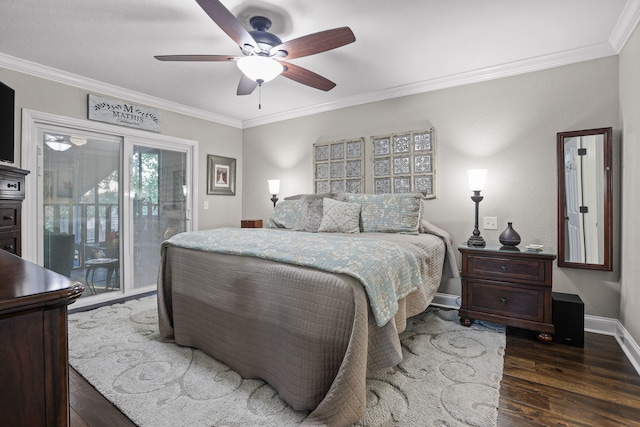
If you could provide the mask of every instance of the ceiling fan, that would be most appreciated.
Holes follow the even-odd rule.
[[[154,58],[163,61],[193,61],[236,62],[243,73],[237,89],[237,95],[250,95],[256,87],[280,75],[305,85],[321,90],[328,91],[335,87],[335,83],[307,69],[292,64],[283,60],[303,57],[334,49],[355,42],[355,36],[349,27],[343,27],[322,31],[297,38],[283,43],[277,36],[267,31],[271,25],[271,20],[261,16],[254,16],[249,21],[254,31],[247,31],[237,18],[218,0],[195,0],[209,16],[240,48],[243,56],[223,55],[158,55]]]

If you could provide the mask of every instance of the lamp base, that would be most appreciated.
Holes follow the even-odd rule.
[[[472,247],[485,247],[486,243],[483,237],[474,235],[469,238],[467,242],[467,246]]]
[[[273,203],[274,208],[276,206],[276,202],[279,200],[276,196],[276,194],[273,194],[271,200]]]

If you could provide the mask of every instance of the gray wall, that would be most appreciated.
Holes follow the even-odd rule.
[[[489,170],[483,200],[480,205],[480,216],[498,216],[498,231],[480,230],[487,241],[497,243],[498,236],[509,220],[521,235],[523,244],[539,243],[551,248],[557,245],[556,209],[557,203],[556,132],[612,126],[614,130],[614,145],[619,148],[618,56],[607,58],[506,78],[357,106],[245,129],[243,137],[244,178],[243,217],[267,219],[272,209],[266,180],[274,178],[281,180],[281,196],[312,192],[312,143],[319,141],[329,141],[357,137],[369,138],[373,135],[435,127],[437,134],[437,198],[426,202],[426,216],[432,222],[450,232],[456,245],[465,242],[473,230],[474,208],[465,172],[470,168],[485,168]],[[618,318],[620,297],[619,270],[619,252],[616,248],[614,273],[554,268],[554,291],[579,294],[585,303],[587,314]],[[441,285],[440,292],[460,295],[460,280],[451,280]],[[367,163],[369,182],[372,169]],[[615,185],[618,192],[621,183],[617,179]],[[617,154],[613,164],[620,160]]]
[[[238,225],[240,220],[242,209],[242,130],[168,111],[162,111],[161,134],[199,141],[198,177],[199,195],[199,229]],[[0,67],[0,80],[15,90],[16,98],[15,148],[17,157],[14,166],[20,166],[21,113],[22,108],[79,119],[87,119],[88,97],[89,91],[6,69]],[[236,196],[206,196],[206,154],[213,154],[237,159],[237,167]],[[205,211],[202,207],[205,200],[209,201],[209,209]],[[105,97],[110,98],[106,93]]]
[[[640,29],[638,26],[620,54],[620,96],[622,131],[622,230],[621,283],[620,321],[636,343],[640,343],[640,288],[637,281],[640,276],[640,268],[638,244],[638,236],[640,236],[640,226],[637,219],[640,208],[640,200],[638,188],[640,181],[640,169],[638,165],[640,161]]]
[[[427,201],[427,218],[451,232],[456,244],[464,243],[473,229],[473,207],[466,181],[466,169],[480,167],[489,168],[485,198],[480,205],[480,216],[498,216],[498,231],[481,230],[486,239],[493,242],[511,220],[525,243],[540,243],[552,248],[556,247],[556,132],[610,126],[614,127],[614,146],[620,151],[620,115],[623,121],[622,151],[628,167],[624,173],[625,182],[638,182],[635,165],[640,156],[637,145],[639,106],[638,85],[638,30],[620,57],[621,67],[618,71],[618,56],[527,74],[353,107],[242,130],[163,110],[162,134],[199,141],[199,229],[236,225],[241,218],[268,218],[272,209],[266,179],[282,179],[280,197],[312,191],[312,143],[322,140],[326,141],[363,136],[369,142],[370,135],[435,127],[437,134],[437,199]],[[589,314],[620,319],[636,340],[640,341],[638,310],[639,291],[633,287],[638,271],[633,241],[615,238],[614,273],[554,269],[554,290],[580,294]],[[24,108],[82,119],[87,117],[87,90],[0,68],[0,79],[16,90],[16,150],[20,153],[20,110]],[[206,196],[206,157],[207,153],[237,158],[237,196]],[[623,187],[622,217],[620,213],[620,154],[615,155],[616,233],[618,237],[621,216],[628,236],[636,236],[633,215],[639,204],[635,188]],[[441,286],[441,293],[460,294],[459,280],[450,280]],[[620,244],[624,247],[623,267],[620,267]],[[202,210],[203,200],[209,200],[210,210]],[[619,106],[619,75],[622,111]]]

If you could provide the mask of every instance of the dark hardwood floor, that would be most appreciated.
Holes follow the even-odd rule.
[[[537,341],[531,332],[508,327],[503,377],[500,392],[498,427],[529,426],[640,426],[640,377],[631,364],[614,337],[585,332],[585,348],[556,344],[544,344]]]
[[[613,337],[590,333],[585,333],[585,347],[581,348],[558,344],[541,344],[532,332],[508,327],[503,376],[501,384],[498,420],[498,427],[545,426],[640,426],[640,378]],[[132,422],[103,397],[78,374],[71,368],[70,381],[71,427],[110,427],[135,426]]]

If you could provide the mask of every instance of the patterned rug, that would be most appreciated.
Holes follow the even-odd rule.
[[[70,364],[101,393],[139,426],[296,426],[308,413],[292,410],[269,385],[259,380],[242,378],[223,364],[197,350],[162,341],[158,333],[156,300],[155,296],[69,315],[69,342]],[[459,325],[457,311],[431,308],[424,313],[410,319],[407,330],[401,335],[404,359],[398,366],[370,374],[367,380],[367,412],[356,426],[496,426],[497,410],[505,344],[504,328],[498,325],[483,323],[467,328]]]

